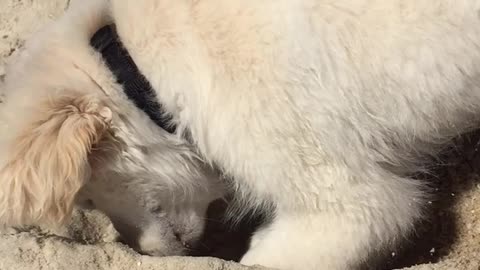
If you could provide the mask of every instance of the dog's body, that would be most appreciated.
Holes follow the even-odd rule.
[[[238,196],[251,207],[274,206],[273,223],[254,234],[250,249],[241,262],[247,264],[259,264],[282,269],[352,269],[367,260],[372,253],[390,247],[411,230],[416,220],[422,217],[424,204],[429,195],[425,186],[411,178],[414,173],[425,169],[423,162],[436,155],[452,137],[478,126],[480,115],[480,94],[478,73],[480,69],[480,36],[479,1],[422,0],[392,1],[357,0],[242,1],[114,0],[111,4],[112,17],[122,41],[141,71],[148,79],[156,91],[158,99],[173,118],[178,134],[190,138],[205,161],[219,167],[225,174],[233,177]],[[161,145],[172,143],[173,139],[163,135],[132,107],[108,89],[114,89],[101,69],[90,70],[101,65],[97,59],[76,45],[80,41],[72,40],[71,47],[57,48],[52,53],[61,60],[65,56],[57,54],[59,49],[76,52],[77,70],[74,75],[65,70],[57,87],[43,87],[49,91],[56,88],[88,92],[98,96],[101,105],[94,115],[103,117],[100,122],[115,125],[135,124],[114,129],[121,138],[133,136],[121,135],[122,130],[136,130],[134,139],[141,144],[152,140]],[[35,108],[40,94],[35,87],[14,87],[15,92],[7,93],[7,110],[18,115],[25,92],[35,96],[23,99]],[[191,182],[186,177],[202,179],[203,167],[196,165],[191,169],[202,173],[185,173],[176,180],[183,186]],[[185,160],[171,158],[150,163],[159,170]],[[105,22],[92,19],[84,35],[90,35]],[[11,206],[15,199],[6,190],[0,197],[3,206]],[[18,220],[5,210],[0,217],[7,220]],[[37,67],[25,67],[27,78],[36,72]],[[8,181],[4,175],[19,175],[4,168],[1,181]],[[116,171],[133,176],[131,168]],[[101,130],[91,131],[103,139],[103,124]],[[38,221],[49,215],[40,211]],[[132,163],[147,163],[143,158]],[[201,182],[210,187],[212,180]],[[12,156],[2,156],[11,163]]]

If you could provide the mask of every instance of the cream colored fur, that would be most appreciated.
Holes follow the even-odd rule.
[[[32,117],[10,144],[10,148],[5,150],[9,158],[0,172],[3,187],[0,191],[1,204],[0,216],[9,223],[16,224],[32,224],[41,223],[54,224],[63,223],[69,216],[72,210],[76,195],[90,176],[88,161],[88,154],[94,145],[99,142],[108,128],[111,117],[111,112],[107,107],[103,107],[94,98],[75,93],[70,93],[66,90],[63,96],[59,96],[38,105],[38,111],[33,112]]]
[[[0,107],[1,136],[0,141],[0,224],[9,226],[34,225],[58,226],[68,221],[74,203],[81,206],[92,206],[106,213],[127,243],[142,252],[158,256],[183,254],[198,241],[203,231],[208,203],[223,196],[223,188],[217,173],[203,163],[190,144],[176,136],[168,134],[157,126],[125,96],[98,54],[89,45],[90,36],[109,20],[107,1],[74,1],[66,15],[29,39],[23,52],[15,59],[11,60],[3,88],[4,102]]]
[[[78,32],[86,25],[70,24],[77,32],[66,42],[49,49],[30,50],[30,57],[42,55],[50,60],[39,58],[28,62],[22,75],[9,79],[16,94],[7,95],[7,110],[12,113],[23,113],[23,101],[35,107],[41,90],[57,95],[53,89],[70,89],[74,86],[108,99],[116,132],[129,145],[148,145],[152,141],[169,150],[167,159],[145,159],[136,149],[127,155],[133,162],[115,171],[120,180],[124,174],[130,180],[138,175],[134,166],[148,166],[161,176],[164,171],[173,174],[161,181],[166,186],[190,186],[192,181],[210,191],[216,185],[212,178],[204,177],[203,165],[189,166],[188,174],[172,169],[186,164],[183,158],[169,158],[182,149],[186,156],[199,154],[204,161],[219,167],[224,174],[232,176],[238,197],[250,207],[271,210],[268,206],[273,205],[273,222],[256,233],[242,264],[257,264],[284,269],[356,269],[374,254],[388,251],[413,230],[415,222],[424,216],[423,209],[430,192],[424,184],[412,178],[414,174],[427,169],[426,162],[448,144],[452,137],[478,127],[480,115],[479,73],[480,69],[480,0],[335,0],[222,1],[216,0],[112,0],[110,18],[117,25],[120,37],[139,67],[155,88],[159,99],[179,127],[178,137],[170,138],[140,114],[110,81],[97,57],[86,49],[86,37]],[[195,147],[168,148],[184,141],[181,135],[188,135]],[[43,82],[26,87],[18,86],[16,80],[33,81],[32,77]],[[125,164],[124,156],[115,162],[106,162],[112,155],[108,154],[97,164]],[[54,78],[40,76],[41,69],[56,73]],[[207,193],[185,193],[196,198],[210,198]],[[91,19],[91,30],[102,24]],[[56,25],[69,25],[65,20]]]

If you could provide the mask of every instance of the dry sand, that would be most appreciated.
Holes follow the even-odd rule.
[[[61,231],[51,232],[34,228],[20,230],[10,229],[0,233],[0,270],[47,269],[116,269],[120,270],[149,269],[232,269],[258,269],[244,267],[236,263],[212,258],[175,257],[161,258],[141,256],[117,241],[118,235],[107,218],[101,214],[94,211],[85,212],[76,211],[71,225]],[[450,166],[441,170],[438,177],[431,180],[438,190],[438,199],[431,202],[432,216],[429,223],[419,227],[416,238],[406,245],[403,250],[390,250],[386,268],[413,267],[407,269],[418,270],[443,269],[480,269],[480,183],[475,169],[480,166],[480,158],[476,150],[478,134],[458,140],[458,151],[449,155]],[[0,0],[0,87],[6,64],[11,56],[21,50],[25,38],[39,27],[60,15],[68,4],[68,0]],[[235,258],[221,253],[229,248],[228,243],[209,254],[219,254],[224,258]],[[238,238],[224,238],[223,240],[234,246]]]

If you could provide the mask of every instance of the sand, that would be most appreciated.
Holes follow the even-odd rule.
[[[96,211],[76,211],[70,225],[58,231],[50,231],[37,228],[17,229],[7,229],[0,233],[0,270],[55,269],[116,269],[120,270],[173,269],[216,269],[220,270],[261,269],[256,267],[245,267],[233,262],[209,257],[177,257],[157,258],[140,255],[118,241],[118,234],[105,216]],[[413,270],[454,269],[480,269],[480,182],[475,169],[480,166],[480,155],[477,155],[476,146],[479,136],[474,134],[469,137],[458,139],[457,150],[449,155],[449,166],[441,170],[438,177],[432,180],[438,191],[437,199],[429,203],[432,210],[432,216],[428,223],[418,228],[417,237],[405,244],[403,249],[387,251],[390,258],[385,269],[409,267]],[[0,0],[0,89],[5,70],[5,65],[21,48],[28,35],[43,25],[59,16],[67,6],[69,1],[65,0]],[[234,259],[234,255],[226,255],[225,250],[241,247],[239,237],[223,238],[224,245],[209,254]]]

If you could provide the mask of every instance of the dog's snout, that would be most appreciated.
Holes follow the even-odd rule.
[[[188,250],[195,250],[198,244],[198,239],[194,237],[189,237],[189,235],[187,234],[181,233],[177,231],[175,231],[174,234],[175,237],[182,245],[184,247]]]
[[[173,233],[175,237],[178,241],[182,241],[181,234],[179,232],[175,231],[173,232],[175,233]]]
[[[190,248],[192,246],[187,242],[182,242],[182,245],[187,248]]]
[[[112,222],[116,230],[119,232],[120,236],[120,242],[121,242],[135,249],[138,249],[138,239],[141,234],[141,232],[139,228],[120,221],[116,219],[112,219]]]

